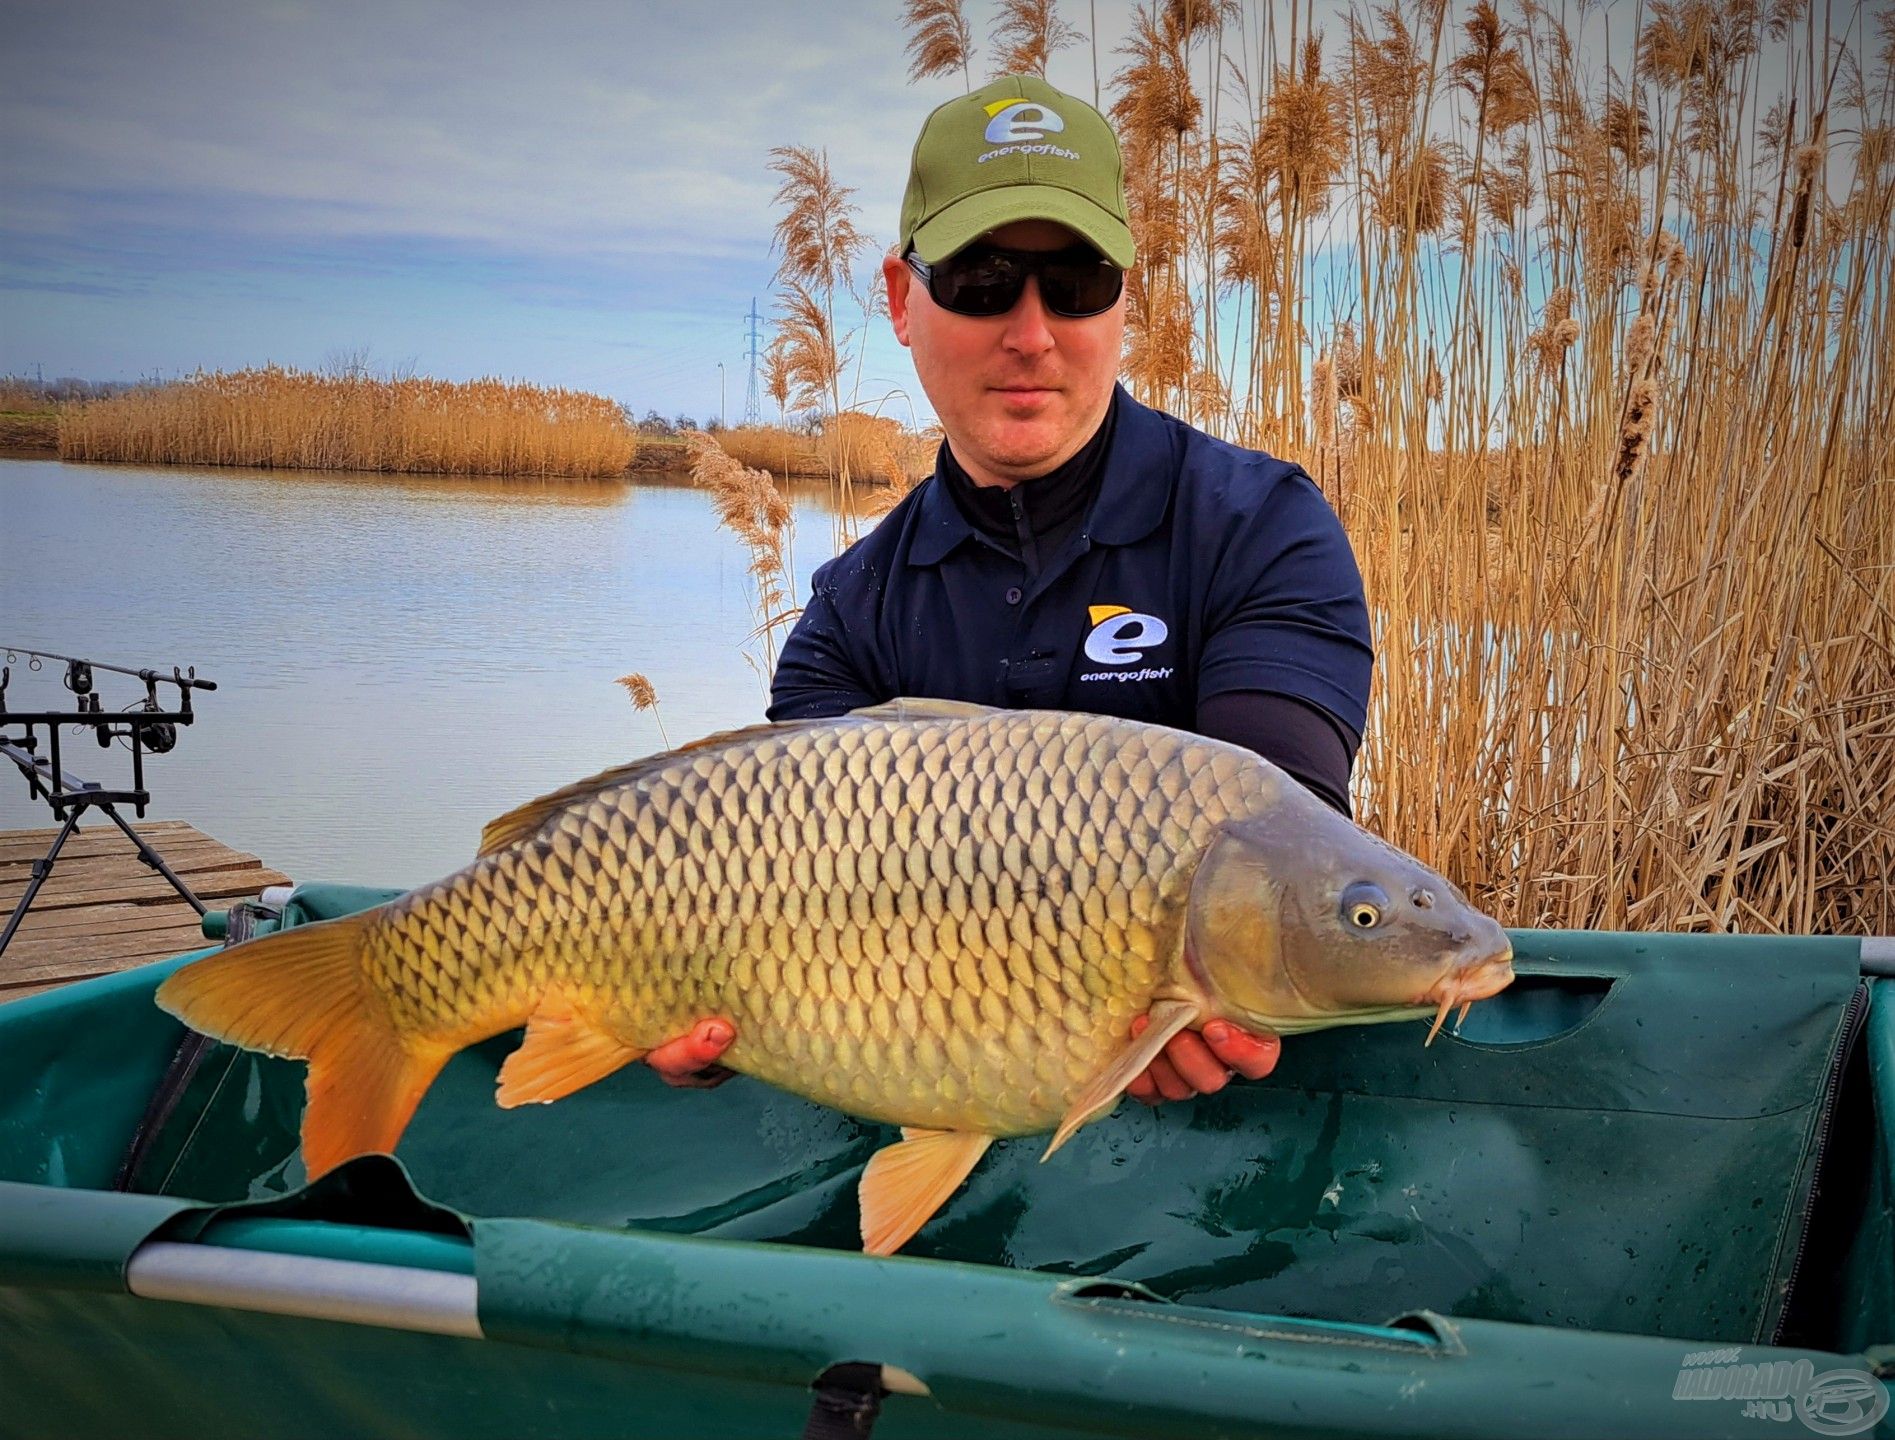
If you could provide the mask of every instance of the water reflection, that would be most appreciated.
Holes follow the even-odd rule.
[[[762,718],[764,684],[740,650],[752,626],[745,553],[682,473],[589,481],[366,475],[332,472],[69,465],[52,461],[0,460],[0,641],[131,665],[190,664],[219,684],[173,753],[148,762],[153,817],[182,818],[300,878],[410,885],[452,870],[470,858],[483,823],[524,800],[662,745],[653,718],[633,712],[615,676],[643,670],[658,688],[664,724],[674,742]],[[831,553],[836,507],[822,483],[796,483],[798,597],[807,594],[809,572]],[[53,823],[10,766],[0,773],[0,829]],[[51,669],[30,676],[17,666],[7,702],[16,709],[54,707],[68,699]],[[67,767],[89,779],[125,783],[129,756],[97,748],[69,746]],[[136,691],[102,684],[107,706],[131,704]]]

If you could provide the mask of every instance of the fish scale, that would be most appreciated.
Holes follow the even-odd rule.
[[[1102,717],[1001,712],[978,721],[886,722],[756,735],[694,752],[571,803],[530,838],[390,907],[370,940],[365,962],[398,1027],[454,1043],[525,1023],[549,986],[633,1046],[651,1049],[708,1015],[730,1015],[739,1031],[728,1064],[870,1117],[914,1125],[1020,1134],[1048,1128],[1173,966],[1194,853],[1220,821],[1264,802],[1271,772],[1235,761],[1225,747],[1164,730],[1126,740],[1122,724]],[[472,931],[477,943],[450,950],[444,936]]]

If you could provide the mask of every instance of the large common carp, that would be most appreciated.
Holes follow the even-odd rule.
[[[885,1254],[901,1246],[960,1184],[994,1138],[1055,1130],[1051,1149],[1105,1110],[1179,1030],[1217,1017],[1278,1034],[1436,1013],[1493,994],[1513,978],[1505,933],[1438,875],[1329,810],[1283,772],[1244,749],[1167,728],[1081,713],[1010,711],[940,701],[897,701],[836,719],[753,727],[634,762],[555,792],[491,823],[470,866],[375,910],[256,939],[178,970],[158,989],[158,1003],[196,1029],[248,1048],[310,1060],[302,1149],[312,1177],[359,1153],[392,1150],[427,1088],[454,1052],[520,1025],[527,1034],[498,1075],[501,1106],[559,1100],[716,1015],[736,1022],[725,1065],[849,1113],[907,1128],[867,1166],[860,1187],[865,1249]]]

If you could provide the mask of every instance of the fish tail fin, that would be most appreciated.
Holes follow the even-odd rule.
[[[452,1053],[451,1047],[403,1038],[369,981],[361,953],[377,914],[372,911],[279,932],[249,941],[179,969],[158,987],[156,1003],[191,1027],[226,1042],[282,1057],[307,1059],[310,1063],[302,1135],[305,1164],[312,1180],[355,1155],[392,1151],[423,1095]]]

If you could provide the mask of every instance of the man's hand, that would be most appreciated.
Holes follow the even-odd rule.
[[[1202,1033],[1187,1029],[1174,1036],[1151,1065],[1126,1088],[1129,1095],[1147,1105],[1156,1105],[1165,1100],[1180,1100],[1221,1090],[1236,1073],[1251,1079],[1261,1079],[1273,1070],[1280,1056],[1280,1037],[1254,1033],[1226,1021],[1214,1020],[1203,1027]],[[1132,1023],[1132,1035],[1139,1035],[1149,1026],[1149,1017],[1140,1015]]]
[[[1128,1094],[1148,1105],[1219,1091],[1230,1081],[1233,1072],[1255,1080],[1268,1075],[1280,1056],[1280,1038],[1256,1034],[1225,1021],[1212,1021],[1200,1032],[1185,1030],[1168,1042],[1164,1053],[1128,1086]],[[736,1038],[734,1023],[716,1016],[697,1023],[690,1032],[651,1051],[645,1060],[667,1084],[682,1088],[716,1088],[735,1073],[716,1063]],[[1142,1033],[1150,1021],[1143,1015],[1133,1021],[1132,1034]]]
[[[715,1017],[699,1021],[686,1036],[669,1041],[648,1053],[644,1060],[669,1085],[681,1088],[715,1088],[737,1073],[716,1063],[737,1037],[734,1024],[726,1018]]]

